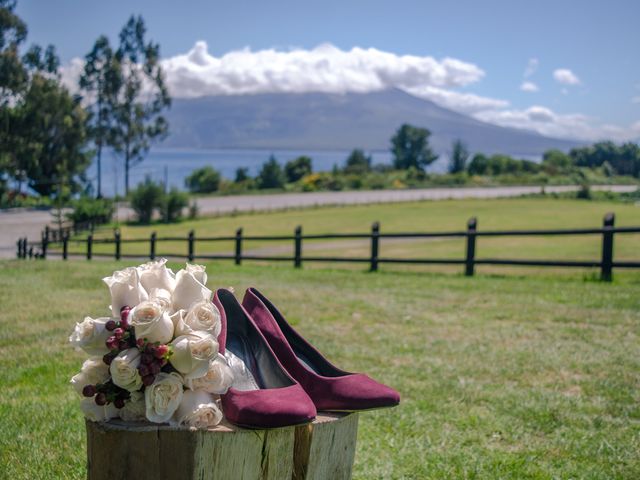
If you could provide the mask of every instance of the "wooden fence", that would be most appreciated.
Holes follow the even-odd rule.
[[[602,228],[543,230],[526,230],[480,231],[475,216],[468,221],[466,230],[442,232],[415,232],[381,233],[379,223],[375,222],[368,233],[303,234],[301,225],[295,228],[293,235],[245,235],[240,227],[233,236],[197,237],[192,229],[186,237],[158,237],[154,231],[149,238],[122,239],[119,230],[115,230],[112,238],[97,238],[91,233],[83,240],[71,239],[68,232],[63,232],[62,238],[52,239],[46,229],[39,242],[29,242],[26,237],[17,241],[17,258],[45,258],[52,253],[59,255],[66,261],[70,256],[68,247],[70,242],[86,244],[85,252],[80,255],[90,261],[93,257],[111,257],[115,259],[147,257],[152,260],[160,256],[185,259],[189,261],[200,260],[232,260],[237,266],[246,260],[290,262],[297,268],[301,268],[304,262],[339,262],[369,264],[369,271],[377,271],[380,264],[429,264],[462,265],[466,276],[474,276],[475,265],[510,265],[519,266],[599,268],[601,280],[611,281],[614,268],[640,268],[640,261],[613,261],[614,235],[640,233],[640,227],[615,227],[615,217],[611,212],[604,217]],[[558,260],[486,258],[476,258],[476,244],[479,237],[550,236],[563,236],[596,235],[601,236],[602,247],[600,260]],[[466,253],[464,258],[457,259],[441,258],[397,258],[379,257],[381,239],[403,239],[450,238],[466,238]],[[370,243],[370,254],[366,257],[303,256],[303,240],[368,239]],[[243,253],[244,241],[292,241],[293,256],[248,255]],[[211,254],[196,252],[197,241],[204,242],[233,242],[234,248],[232,254]],[[161,242],[177,242],[185,242],[185,254],[157,254],[157,245]],[[122,244],[148,243],[149,252],[147,256],[139,254],[133,255],[122,254]],[[92,248],[96,244],[113,244],[113,253],[95,253]],[[60,252],[50,252],[49,248],[53,243],[61,246]]]

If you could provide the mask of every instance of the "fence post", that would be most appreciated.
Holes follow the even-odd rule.
[[[296,226],[294,233],[294,268],[301,268],[302,264],[302,226]]]
[[[155,260],[156,254],[156,245],[157,235],[155,231],[151,233],[150,238],[150,250],[149,257],[151,261]]]
[[[115,260],[120,260],[121,256],[121,235],[119,229],[114,230],[115,248]]]
[[[86,254],[87,260],[91,260],[92,258],[92,254],[93,236],[91,232],[87,237],[87,249]]]
[[[192,229],[189,233],[188,238],[188,259],[191,263],[194,259],[194,255],[195,237],[195,233]]]
[[[236,231],[235,242],[235,265],[241,265],[242,257],[242,239],[243,229],[239,227]]]
[[[68,258],[68,246],[69,234],[65,233],[62,238],[63,246],[63,253],[62,251],[63,260],[67,260]]]
[[[476,237],[477,223],[477,217],[473,217],[468,220],[467,226],[467,235],[465,267],[465,276],[474,276],[475,258]]]
[[[379,236],[380,226],[379,222],[373,222],[371,230],[371,248],[370,267],[370,271],[378,271],[379,240]]]
[[[605,215],[603,221],[602,253],[601,264],[601,280],[610,282],[612,280],[613,258],[614,230],[615,218],[615,214],[610,212]]]
[[[45,226],[45,231],[43,232],[42,239],[41,247],[42,251],[42,255],[41,258],[46,260],[46,256],[49,238],[49,228]]]

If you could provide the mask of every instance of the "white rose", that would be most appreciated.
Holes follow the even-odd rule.
[[[149,293],[149,300],[157,303],[163,307],[167,312],[172,311],[173,308],[171,299],[172,295],[170,291],[163,289],[152,289]]]
[[[145,402],[146,418],[150,421],[157,423],[164,423],[169,421],[180,404],[183,397],[183,380],[181,376],[175,372],[169,373],[162,372],[157,375],[154,383],[145,389]]]
[[[176,336],[183,335],[197,331],[205,331],[212,334],[217,338],[221,330],[221,316],[218,309],[211,301],[205,300],[193,304],[186,314],[182,314],[178,317],[171,317],[174,322]]]
[[[152,261],[141,265],[137,268],[141,284],[148,294],[155,290],[163,290],[171,293],[175,287],[175,275],[171,270],[166,267],[167,260],[163,258],[156,261]]]
[[[170,362],[175,369],[189,378],[195,378],[203,376],[207,373],[209,366],[209,362],[217,356],[219,346],[215,337],[207,332],[196,331],[186,335],[179,336],[170,343],[173,348],[173,352],[170,358]]]
[[[114,272],[112,276],[103,278],[103,280],[109,287],[112,299],[111,304],[111,310],[114,315],[119,315],[122,307],[125,306],[133,307],[148,299],[148,294],[140,282],[139,271],[134,267],[130,267],[123,270]]]
[[[75,347],[83,350],[91,356],[100,356],[110,352],[106,346],[105,341],[111,336],[111,332],[106,330],[105,325],[110,318],[103,318],[93,319],[90,317],[85,317],[84,321],[76,324],[74,331],[69,338],[70,343]]]
[[[173,338],[174,328],[173,324],[167,312],[160,303],[153,301],[145,301],[133,308],[130,312],[128,318],[129,324],[134,327],[136,339],[145,338],[150,342],[159,342],[163,344],[167,343]]]
[[[174,336],[179,336],[184,334],[186,326],[184,323],[184,318],[187,312],[183,309],[179,309],[172,314],[171,313],[170,318],[174,326]],[[185,333],[190,333],[189,331]]]
[[[191,390],[202,390],[212,394],[224,394],[232,384],[234,379],[233,374],[226,361],[222,355],[218,354],[217,357],[209,362],[208,371],[204,376],[196,378],[185,378],[185,386]]]
[[[101,357],[93,357],[88,359],[83,363],[81,372],[72,377],[70,382],[78,394],[82,395],[83,388],[88,385],[95,385],[101,383],[105,383],[109,378],[109,367],[103,361]]]
[[[206,274],[204,274],[204,267],[191,265],[187,265],[187,270],[180,270],[176,275],[176,283],[175,288],[172,294],[172,302],[175,310],[183,309],[188,311],[192,304],[205,300],[211,300],[212,296],[212,291],[206,287],[202,280],[206,281]]]
[[[200,429],[205,429],[214,427],[220,423],[223,417],[222,412],[215,402],[213,398],[209,393],[202,391],[194,391],[188,390],[184,392],[182,400],[174,416],[174,422],[180,425],[185,425],[189,427]]]
[[[118,416],[118,410],[112,403],[102,406],[96,404],[93,398],[88,398],[86,397],[81,400],[80,405],[82,411],[85,417],[86,418],[91,421],[98,422],[106,421],[110,419]]]
[[[190,264],[186,263],[185,270],[189,273],[193,274],[193,275],[198,281],[204,285],[206,285],[208,278],[206,272],[206,267],[202,265],[194,264]]]
[[[142,421],[146,419],[145,415],[146,409],[144,393],[138,391],[130,392],[130,398],[126,400],[123,408],[119,409],[118,413],[121,419],[127,421]]]
[[[141,360],[141,352],[136,348],[132,348],[121,351],[112,361],[109,369],[114,384],[122,388],[131,392],[139,390],[142,386],[142,378],[138,372],[137,368]]]

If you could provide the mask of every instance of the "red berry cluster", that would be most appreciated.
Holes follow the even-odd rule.
[[[131,309],[128,305],[121,308],[120,315],[120,321],[110,320],[106,322],[105,327],[108,331],[112,332],[112,334],[105,342],[106,346],[111,351],[103,356],[103,361],[108,365],[110,365],[113,359],[117,356],[120,351],[135,347],[135,338],[133,329],[128,322],[128,317]]]
[[[126,390],[119,387],[109,380],[108,382],[94,385],[86,385],[82,391],[83,396],[91,398],[92,396],[96,404],[100,406],[103,406],[112,402],[116,408],[123,408],[126,400],[130,398],[130,393]]]
[[[167,345],[158,342],[152,343],[140,338],[136,343],[141,353],[141,361],[138,367],[138,371],[142,379],[144,386],[152,385],[155,380],[156,375],[160,373],[167,364],[172,352],[171,348]]]

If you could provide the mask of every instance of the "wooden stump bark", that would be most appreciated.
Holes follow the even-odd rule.
[[[173,480],[188,480],[239,479],[243,480],[322,479],[349,479],[354,458],[357,432],[357,414],[345,415],[321,415],[310,425],[264,430],[243,429],[229,424],[222,424],[211,430],[192,430],[148,423],[127,423],[116,420],[103,423],[86,421],[87,435],[88,480],[136,479],[147,478]]]
[[[355,453],[357,435],[358,415],[354,413],[349,415],[319,415],[313,423],[295,428],[293,479],[298,480],[319,480],[328,479],[337,480],[350,479]]]

